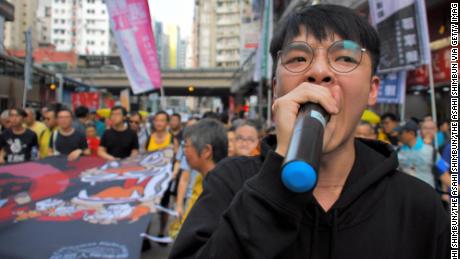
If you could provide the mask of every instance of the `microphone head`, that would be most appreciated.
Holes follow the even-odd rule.
[[[281,178],[284,185],[290,190],[297,193],[301,193],[309,191],[313,189],[316,184],[317,178],[316,170],[309,164],[304,161],[300,160],[294,160],[284,165],[282,169],[282,174]]]

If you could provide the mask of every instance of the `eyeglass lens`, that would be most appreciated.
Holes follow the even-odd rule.
[[[343,73],[350,72],[360,64],[362,56],[363,49],[355,42],[348,40],[344,40],[333,43],[327,50],[328,63],[335,71]],[[293,42],[287,46],[284,50],[281,51],[281,64],[289,71],[295,73],[306,71],[308,69],[314,58],[314,49],[305,42]]]

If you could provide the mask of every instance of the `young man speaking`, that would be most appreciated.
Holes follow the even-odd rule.
[[[391,147],[380,142],[354,139],[354,131],[366,106],[375,104],[380,81],[375,73],[379,60],[379,39],[374,29],[364,20],[348,8],[330,5],[301,5],[283,20],[273,36],[270,51],[277,70],[273,82],[275,100],[273,106],[276,123],[276,137],[264,139],[261,156],[253,158],[232,158],[221,162],[205,179],[203,193],[188,216],[169,258],[290,258],[351,258],[355,259],[384,258],[448,258],[449,249],[449,221],[439,198],[430,186],[415,178],[397,171],[397,155]],[[295,193],[286,188],[281,181],[281,168],[289,143],[300,106],[306,102],[318,103],[332,116],[324,131],[322,156],[320,162],[317,184],[311,192]]]

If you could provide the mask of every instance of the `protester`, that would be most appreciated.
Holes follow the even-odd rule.
[[[202,185],[203,179],[212,170],[218,162],[226,157],[228,152],[227,148],[228,146],[226,132],[224,125],[216,119],[204,119],[197,123],[186,127],[184,133],[184,138],[185,142],[184,149],[184,154],[191,169],[195,170],[200,173],[196,177],[193,186],[191,197],[187,204],[187,208],[184,212],[181,207],[177,208],[182,224],[193,205],[201,194],[203,189]],[[181,204],[182,200],[178,200],[178,204]]]
[[[381,116],[381,123],[383,132],[380,132],[378,138],[379,140],[384,141],[390,143],[394,146],[398,146],[398,133],[393,130],[398,126],[399,122],[395,114],[391,113],[386,113]]]
[[[235,138],[236,138],[234,130],[228,129],[230,130],[227,130],[228,148],[228,157],[231,157],[236,155],[235,146],[235,142],[236,142]]]
[[[45,132],[47,128],[45,124],[41,122],[36,120],[36,113],[34,109],[29,107],[29,108],[24,109],[27,114],[27,115],[24,121],[28,129],[32,130],[37,136],[40,157],[43,157],[40,155],[46,151],[44,150],[47,150],[49,142],[44,143],[43,138],[45,134]]]
[[[397,155],[392,147],[381,142],[353,138],[354,132],[365,108],[376,103],[380,80],[375,74],[379,61],[379,40],[375,29],[352,10],[342,6],[324,5],[310,5],[302,2],[280,21],[272,39],[270,50],[274,66],[273,92],[275,100],[272,105],[277,134],[263,140],[261,156],[231,158],[221,162],[205,178],[203,192],[191,210],[173,247],[170,258],[367,258],[447,258],[449,254],[450,230],[448,216],[438,196],[429,185],[397,170]],[[286,188],[281,179],[281,167],[288,148],[300,105],[307,102],[319,103],[332,117],[325,127],[322,154],[319,165],[316,185],[312,191],[298,193]]]
[[[169,130],[177,141],[177,143],[181,143],[182,139],[182,133],[181,115],[177,113],[175,113],[171,115],[171,118],[169,124]]]
[[[0,164],[7,163],[12,163],[28,161],[32,159],[38,159],[38,143],[36,134],[32,130],[28,129],[23,126],[25,118],[27,114],[22,108],[14,108],[9,110],[9,118],[11,125],[11,127],[2,132],[0,136]]]
[[[105,124],[98,116],[96,111],[92,110],[91,110],[89,114],[89,118],[88,122],[92,122],[95,125],[97,133],[97,136],[102,137],[103,134],[106,128]]]
[[[9,112],[8,110],[4,110],[0,115],[0,120],[1,132],[5,131],[5,130],[10,128],[11,126],[11,124],[9,116]]]
[[[100,139],[97,134],[97,130],[95,125],[92,123],[90,123],[86,125],[86,136],[88,147],[89,148],[91,152],[91,156],[98,156],[98,149],[100,145]]]
[[[72,125],[73,118],[71,110],[63,107],[57,112],[57,119],[58,129],[52,133],[51,138],[49,144],[49,149],[48,151],[49,155],[67,155],[67,159],[70,161],[74,161],[83,155],[89,155],[90,151],[87,144],[85,136],[75,129]]]
[[[76,130],[83,135],[85,135],[86,125],[88,123],[89,119],[89,109],[85,106],[80,106],[75,109],[75,115],[76,119],[74,120],[73,121],[73,126],[75,129]]]
[[[361,138],[368,139],[376,140],[377,138],[375,130],[373,127],[369,122],[365,121],[360,121],[360,122],[357,127],[355,133],[355,137]]]
[[[39,138],[39,143],[42,135],[46,129],[46,125],[45,124],[41,122],[36,120],[36,113],[34,109],[29,107],[30,108],[26,108],[25,111],[27,114],[26,118],[24,120],[25,123],[28,129],[29,129],[36,133],[38,140]]]
[[[423,139],[417,135],[418,127],[416,123],[410,120],[399,127],[395,129],[400,133],[400,140],[403,145],[398,153],[399,162],[402,171],[416,177],[429,184],[434,188],[435,186],[435,181],[432,169],[436,159],[436,154],[431,143],[428,144],[424,143]],[[425,121],[429,123],[433,121]]]
[[[152,152],[167,148],[173,148],[175,154],[177,152],[179,145],[177,141],[173,136],[168,130],[168,126],[170,118],[168,114],[163,111],[159,111],[154,115],[153,122],[153,129],[151,134],[147,142],[146,146],[148,152]],[[171,196],[175,196],[177,192],[178,179],[173,179],[170,183],[167,190],[164,194],[159,204],[164,207],[169,207],[169,204]],[[166,229],[169,217],[167,213],[163,212],[160,212],[160,228],[158,236],[161,237],[165,236],[166,232]],[[165,245],[162,242],[161,245]]]
[[[450,138],[449,121],[445,120],[443,120],[438,123],[438,125],[439,131],[437,132],[438,146],[442,153],[443,147],[446,145],[450,142]]]
[[[139,154],[145,154],[146,152],[146,145],[148,138],[150,134],[148,130],[148,129],[143,126],[142,117],[140,113],[136,112],[135,112],[130,115],[129,120],[129,125],[130,129],[137,133],[139,149]]]
[[[175,209],[179,217],[170,225],[170,230],[169,232],[171,237],[175,238],[177,235],[181,225],[181,220],[184,215],[187,202],[191,199],[193,184],[195,183],[196,177],[200,174],[189,166],[184,153],[184,140],[181,141],[178,151],[175,157],[176,159],[173,172],[173,177],[179,180],[176,199]],[[196,123],[198,121],[194,119],[189,119],[186,124],[186,128]]]
[[[427,121],[422,121],[421,124],[420,133],[424,143],[428,145],[434,145],[434,140],[435,136],[437,133],[437,127],[435,123],[431,120],[425,120]]]
[[[235,155],[240,156],[252,156],[260,154],[259,147],[259,138],[257,126],[252,121],[246,121],[237,126],[235,130]]]
[[[44,111],[43,116],[44,122],[46,126],[46,130],[45,130],[41,139],[39,143],[40,149],[40,158],[44,158],[48,156],[49,154],[49,145],[51,138],[52,135],[55,130],[57,130],[57,124],[56,111],[60,109],[60,104],[53,104],[55,105],[51,105],[45,109],[41,110]]]
[[[135,156],[138,154],[139,146],[137,134],[127,126],[125,122],[127,118],[127,111],[124,107],[120,106],[115,106],[111,109],[110,118],[111,124],[111,128],[105,131],[101,139],[100,145],[98,149],[98,156],[110,161],[115,160],[126,158],[131,156]]]

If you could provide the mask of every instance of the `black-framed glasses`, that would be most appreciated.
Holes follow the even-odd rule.
[[[342,40],[333,43],[331,46],[327,48],[328,65],[335,71],[341,73],[347,73],[352,71],[358,67],[361,62],[363,54],[366,50],[354,41],[348,40]],[[278,52],[278,57],[281,61],[281,65],[287,70],[293,73],[300,73],[308,70],[315,56],[315,49],[305,42],[299,41],[294,41]]]

